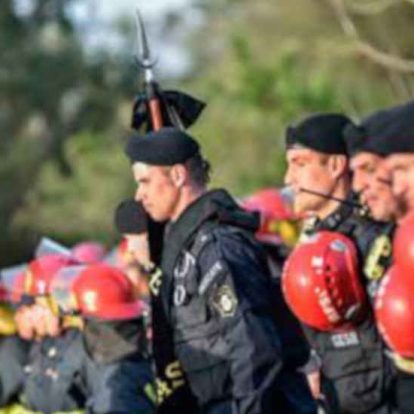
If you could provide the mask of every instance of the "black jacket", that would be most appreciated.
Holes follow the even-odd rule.
[[[302,376],[284,365],[281,342],[272,302],[272,289],[265,254],[253,237],[258,224],[258,217],[240,209],[229,195],[223,189],[206,193],[187,208],[177,221],[171,224],[167,229],[162,260],[163,281],[161,291],[166,314],[172,327],[175,351],[203,413],[256,414],[313,413],[314,409],[307,387]]]

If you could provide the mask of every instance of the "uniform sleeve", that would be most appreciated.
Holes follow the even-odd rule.
[[[277,390],[277,383],[282,366],[281,347],[275,321],[272,315],[270,282],[262,258],[256,249],[248,245],[242,237],[235,235],[224,235],[208,245],[200,256],[200,290],[205,290],[208,306],[212,317],[217,319],[221,332],[227,344],[227,353],[232,385],[232,414],[278,414],[273,403]],[[220,268],[221,272],[213,272],[213,268]],[[215,274],[214,280],[209,283],[213,273]]]
[[[109,364],[98,364],[90,361],[87,370],[87,385],[90,392],[88,400],[86,404],[86,412],[90,414],[155,414],[155,407],[153,401],[153,380],[149,365],[146,361],[130,359],[126,359]]]

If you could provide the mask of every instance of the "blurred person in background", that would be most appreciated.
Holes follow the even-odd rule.
[[[96,241],[91,240],[89,241],[85,241],[77,243],[71,250],[72,255],[79,263],[90,264],[97,263],[101,261],[105,257],[106,251],[105,247],[100,243]]]
[[[116,269],[97,265],[82,267],[69,255],[48,255],[40,257],[29,263],[25,276],[24,291],[26,298],[17,311],[16,320],[19,334],[32,341],[19,392],[20,405],[13,408],[17,414],[24,407],[25,412],[55,413],[59,412],[118,413],[142,412],[151,413],[155,410],[151,401],[152,377],[140,343],[136,340],[143,332],[140,326],[142,306],[134,300],[132,286],[126,276]],[[112,314],[113,320],[106,319],[100,324],[99,312],[105,313],[105,306],[110,308],[114,302],[120,309],[127,308],[127,313]],[[126,328],[121,334],[116,334],[118,326],[125,319]],[[96,311],[97,321],[89,323],[89,315]],[[99,337],[102,330],[108,334],[106,338]],[[105,340],[112,334],[112,340],[110,344]],[[87,282],[92,279],[93,283],[89,290]],[[85,309],[89,309],[88,317],[83,315]]]

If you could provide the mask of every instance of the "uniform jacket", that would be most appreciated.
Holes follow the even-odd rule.
[[[282,348],[272,302],[272,289],[265,254],[253,237],[258,224],[257,217],[240,209],[224,190],[216,190],[205,194],[188,207],[178,219],[167,228],[161,266],[163,272],[161,290],[165,312],[172,326],[175,351],[203,413],[254,414],[265,414],[313,412],[313,404],[309,402],[307,388],[301,376],[284,367]]]

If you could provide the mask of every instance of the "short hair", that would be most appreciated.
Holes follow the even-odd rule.
[[[184,164],[189,174],[191,182],[197,186],[202,187],[206,187],[210,180],[211,168],[210,163],[205,159],[204,159],[200,153],[198,153],[186,160]]]

